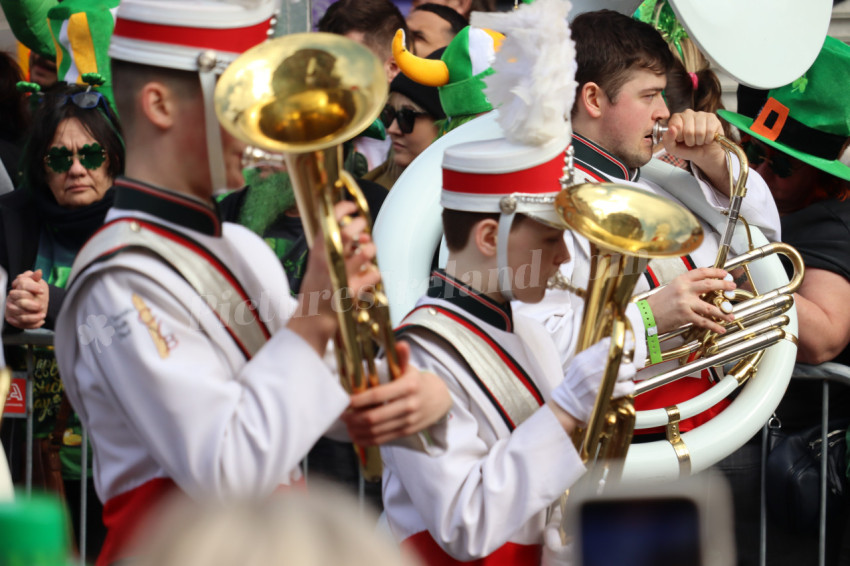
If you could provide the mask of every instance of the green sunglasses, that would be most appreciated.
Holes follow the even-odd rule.
[[[79,160],[82,166],[89,170],[94,170],[100,167],[106,161],[106,151],[101,145],[97,143],[83,145],[76,153],[63,146],[50,147],[44,159],[45,165],[55,172],[60,174],[69,171],[75,158]]]

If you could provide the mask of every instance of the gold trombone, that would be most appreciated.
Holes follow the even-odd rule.
[[[352,297],[349,293],[339,224],[334,215],[334,205],[348,196],[353,199],[362,218],[370,219],[367,201],[351,175],[342,168],[342,143],[356,136],[377,118],[385,102],[388,89],[385,72],[379,60],[365,47],[340,35],[324,33],[301,33],[276,38],[254,47],[235,60],[220,77],[215,92],[216,112],[222,124],[233,136],[263,151],[253,152],[272,163],[279,161],[274,155],[283,155],[292,183],[308,243],[312,249],[314,235],[321,226],[334,291],[334,299],[340,327],[335,350],[342,384],[351,392],[359,392],[380,382],[375,361],[379,344],[384,347],[390,379],[396,379],[401,373],[395,348],[387,300],[380,283],[369,296]],[[381,477],[380,451],[375,447],[358,447],[364,477],[370,481]]]

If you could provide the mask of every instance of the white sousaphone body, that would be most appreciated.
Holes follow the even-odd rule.
[[[468,123],[440,138],[411,163],[394,186],[383,206],[375,225],[374,237],[394,325],[398,324],[427,290],[432,259],[442,237],[440,196],[442,152],[447,146],[477,139],[491,139],[500,135],[494,111]],[[789,382],[796,354],[796,346],[788,340],[782,340],[767,350],[756,375],[751,378],[730,406],[710,421],[681,436],[690,453],[692,474],[706,469],[741,446],[761,428],[778,404]],[[631,445],[625,464],[623,479],[671,479],[679,476],[679,463],[673,447],[666,440]],[[773,289],[787,283],[788,279],[779,260],[774,254],[749,264],[757,289]],[[683,419],[701,413],[729,395],[738,385],[728,377],[706,392],[679,405]],[[666,425],[666,411],[660,410],[638,411],[636,428],[641,429]],[[796,314],[793,308],[787,314],[792,319],[786,330],[792,334],[797,334]],[[768,241],[753,227],[754,244],[758,246]]]
[[[689,0],[670,0],[672,7],[692,38],[710,59],[740,82],[752,87],[767,89],[787,84],[802,75],[815,59],[826,35],[832,4],[825,0],[817,0],[803,10],[791,0],[774,1],[754,0],[743,5],[726,0],[708,3]],[[493,111],[457,128],[436,141],[411,163],[389,193],[375,225],[374,236],[394,324],[398,323],[427,290],[431,263],[442,238],[440,197],[442,156],[445,148],[458,143],[496,138],[502,134]],[[761,429],[781,400],[790,379],[796,355],[796,346],[791,340],[781,340],[766,351],[758,370],[725,410],[708,422],[681,436],[690,454],[691,474],[706,469],[737,449]],[[623,479],[671,479],[680,476],[680,466],[674,449],[666,440],[631,445],[626,460]],[[682,419],[701,413],[727,397],[738,385],[728,378],[697,397],[679,404]],[[777,256],[771,255],[749,265],[757,289],[774,289],[789,281]],[[639,1],[610,0],[615,3],[575,0],[572,16],[583,11],[612,7],[628,14],[634,13]],[[638,412],[636,427],[641,430],[667,424],[666,411],[660,409]],[[791,320],[786,332],[797,336],[796,312],[793,308],[786,313]],[[768,243],[757,229],[753,228],[754,246]]]

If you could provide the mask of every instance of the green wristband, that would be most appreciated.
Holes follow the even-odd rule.
[[[641,314],[646,331],[646,338],[647,348],[651,364],[656,364],[662,362],[662,357],[660,343],[658,335],[658,329],[650,306],[647,300],[641,300],[636,303]]]

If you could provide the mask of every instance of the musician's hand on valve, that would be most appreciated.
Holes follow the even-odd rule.
[[[568,368],[564,379],[553,391],[550,405],[568,434],[575,425],[571,420],[585,423],[589,418],[594,405],[605,373],[608,354],[612,338],[606,337],[575,356]],[[613,399],[632,394],[634,390],[634,378],[637,368],[632,361],[623,361],[620,366],[613,392]]]
[[[49,297],[49,288],[47,282],[43,279],[41,270],[33,271],[28,270],[18,275],[12,283],[6,302],[5,319],[10,325],[23,329],[35,329],[44,325],[46,319]]]
[[[341,417],[346,426],[353,442],[361,446],[382,444],[398,438],[419,432],[435,423],[446,415],[452,404],[451,396],[445,383],[434,374],[422,371],[408,363],[410,350],[406,343],[398,342],[396,348],[402,370],[401,377],[393,381],[351,396],[351,402],[349,408]]]
[[[657,292],[647,298],[660,333],[668,332],[689,323],[700,328],[708,329],[719,334],[725,333],[724,328],[714,320],[733,321],[734,317],[730,314],[725,314],[717,307],[703,299],[703,295],[717,291],[731,291],[735,289],[735,283],[727,278],[727,273],[724,269],[710,268],[699,268],[680,275]]]
[[[667,152],[675,156],[689,161],[700,169],[713,186],[728,196],[730,189],[728,181],[728,172],[726,164],[726,154],[722,147],[715,142],[716,135],[723,134],[721,122],[715,114],[704,112],[698,112],[688,109],[683,112],[672,115],[667,124],[667,132],[662,136],[662,141]]]

